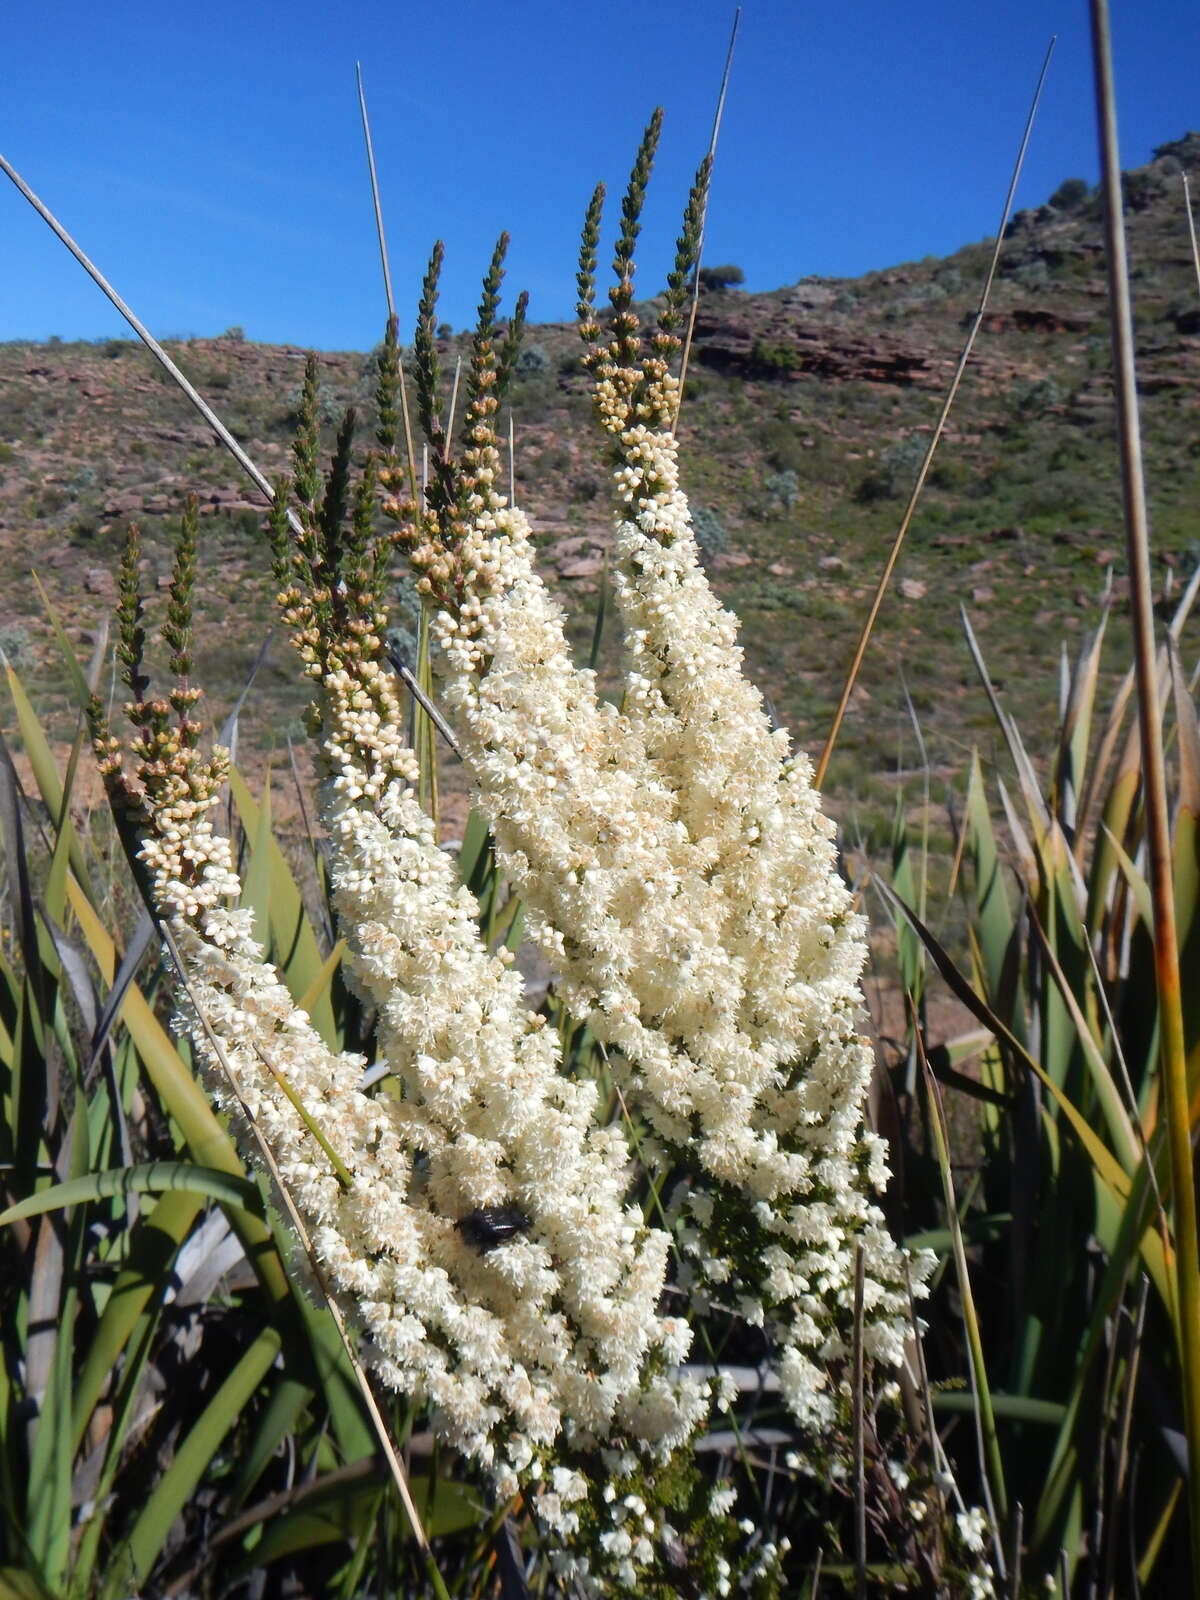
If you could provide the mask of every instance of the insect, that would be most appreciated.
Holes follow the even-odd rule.
[[[468,1243],[483,1254],[530,1228],[530,1219],[515,1205],[478,1207],[458,1220],[456,1226]]]

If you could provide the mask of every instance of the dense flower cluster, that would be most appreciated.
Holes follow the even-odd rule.
[[[866,1252],[866,1349],[889,1363],[899,1362],[909,1319],[905,1264],[871,1195],[886,1178],[883,1148],[862,1122],[872,1054],[858,1030],[865,942],[803,754],[789,754],[787,734],[771,730],[759,695],[743,674],[734,620],[716,601],[701,567],[677,473],[674,380],[659,357],[622,367],[617,342],[593,356],[599,417],[615,448],[619,505],[614,585],[625,628],[627,657],[622,708],[600,699],[593,674],[572,665],[560,612],[534,569],[527,521],[485,482],[459,549],[454,606],[444,605],[436,622],[446,696],[479,804],[493,828],[503,866],[531,909],[530,930],[555,968],[566,1004],[611,1048],[614,1072],[661,1137],[664,1161],[698,1169],[682,1197],[700,1305],[717,1286],[751,1323],[767,1324],[777,1346],[784,1392],[798,1421],[825,1427],[835,1411],[825,1364],[844,1353],[856,1243]]]
[[[323,1269],[368,1336],[372,1362],[388,1384],[432,1405],[438,1431],[487,1469],[505,1496],[527,1479],[547,1525],[569,1534],[576,1477],[541,1479],[541,1457],[556,1442],[584,1452],[603,1439],[631,1440],[660,1460],[688,1438],[707,1409],[707,1385],[673,1375],[691,1343],[687,1322],[659,1315],[668,1243],[627,1201],[629,1155],[621,1131],[598,1121],[596,1086],[561,1074],[556,1035],[525,1009],[519,976],[480,941],[478,911],[415,797],[416,762],[400,736],[401,710],[371,628],[360,628],[340,667],[322,675],[320,704],[335,896],[357,984],[378,1010],[378,1053],[388,1075],[369,1093],[362,1058],[330,1050],[262,955],[226,840],[212,825],[228,757],[200,755],[195,721],[171,730],[165,702],[137,702],[130,711],[146,732],[135,743],[137,784],[124,781],[114,740],[99,740],[106,773],[140,806],[151,895],[181,954],[188,981],[182,1017],[223,1101],[253,1118],[311,1235]],[[300,653],[310,665],[321,644],[299,627]]]
[[[624,631],[625,671],[619,707],[571,660],[561,613],[535,570],[528,521],[500,495],[494,326],[498,249],[476,335],[461,461],[453,461],[433,400],[433,290],[422,301],[423,417],[436,460],[425,506],[405,508],[410,559],[430,604],[445,704],[501,869],[528,909],[528,930],[553,965],[565,1011],[590,1025],[642,1137],[637,1156],[655,1184],[673,1174],[674,1285],[701,1317],[716,1303],[762,1334],[789,1409],[810,1438],[834,1434],[846,1416],[846,1387],[834,1377],[848,1350],[857,1252],[864,1258],[866,1354],[896,1367],[927,1267],[893,1243],[875,1198],[887,1175],[882,1146],[863,1121],[872,1052],[859,1031],[864,938],[803,753],[793,753],[744,674],[735,621],[710,591],[679,482],[670,328],[688,271],[677,265],[668,316],[641,355],[627,255],[608,344],[585,316],[598,419],[613,451],[618,514],[613,585]],[[480,935],[479,910],[418,799],[420,773],[385,656],[365,489],[348,517],[349,433],[324,495],[298,472],[300,514],[290,543],[282,491],[274,524],[279,600],[316,698],[331,882],[349,980],[374,1015],[378,1070],[328,1047],[262,955],[226,840],[212,826],[226,756],[198,754],[190,688],[176,690],[177,732],[132,665],[144,866],[187,971],[185,1022],[224,1099],[254,1119],[311,1234],[324,1272],[367,1336],[372,1364],[388,1384],[431,1406],[439,1433],[483,1466],[502,1496],[523,1489],[555,1537],[558,1568],[583,1593],[634,1591],[686,1558],[646,1475],[691,1468],[689,1443],[710,1412],[730,1403],[726,1385],[679,1372],[693,1337],[688,1320],[663,1314],[671,1233],[648,1226],[632,1201],[627,1133],[601,1113],[596,1082],[564,1073],[557,1035],[529,1008],[506,951],[492,952]],[[714,1532],[705,1582],[724,1595],[736,1577],[724,1541],[752,1534],[733,1518],[734,1487],[721,1483],[698,1514]],[[739,1580],[775,1569],[782,1551],[748,1539]],[[118,755],[100,740],[111,780],[121,782]]]
[[[479,949],[470,897],[452,884],[452,865],[432,844],[427,820],[397,779],[368,811],[340,801],[355,785],[344,770],[335,781],[329,819],[342,847],[338,899],[355,908],[361,982],[389,993],[380,1042],[401,1041],[393,1066],[404,1088],[365,1093],[361,1058],[329,1051],[260,952],[248,912],[227,905],[240,891],[227,840],[210,826],[219,770],[206,767],[201,781],[170,780],[150,796],[157,827],[142,848],[156,897],[184,958],[195,1008],[189,1030],[214,1069],[208,1029],[216,1036],[246,1107],[266,1139],[335,1286],[353,1301],[388,1384],[433,1403],[442,1434],[495,1471],[499,1485],[510,1490],[537,1450],[555,1441],[566,1418],[577,1442],[635,1424],[669,1449],[695,1422],[703,1395],[642,1380],[647,1352],[658,1348],[664,1364],[680,1360],[690,1338],[686,1325],[657,1318],[667,1241],[623,1205],[627,1158],[620,1134],[595,1126],[592,1086],[571,1083],[556,1072],[556,1043],[524,1010],[515,974]],[[521,1217],[520,1227],[502,1248],[486,1248],[468,1219],[505,1206]],[[319,1146],[309,1124],[319,1126],[349,1180],[345,1183]]]

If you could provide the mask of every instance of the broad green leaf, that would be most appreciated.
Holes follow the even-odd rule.
[[[461,846],[458,855],[458,865],[462,882],[478,896],[482,890],[483,882],[491,868],[490,834],[487,823],[479,811],[472,809],[468,817]]]
[[[314,1387],[284,1373],[276,1384],[259,1420],[253,1437],[236,1464],[233,1481],[227,1492],[226,1502],[231,1511],[238,1511],[271,1461],[283,1440],[296,1432],[304,1409],[314,1398]]]
[[[178,1191],[165,1194],[148,1214],[140,1218],[129,1257],[109,1295],[97,1327],[88,1345],[84,1365],[75,1385],[73,1416],[74,1449],[79,1449],[90,1418],[100,1396],[137,1326],[150,1327],[158,1315],[158,1305],[169,1283],[172,1263],[203,1206],[199,1197]]]
[[[54,1351],[38,1403],[36,1430],[29,1459],[28,1517],[24,1537],[45,1581],[56,1591],[61,1590],[67,1575],[72,1543],[72,1429],[74,1336],[84,1257],[87,1218],[83,1211],[76,1211],[65,1231],[60,1297],[53,1326]],[[80,1092],[72,1116],[71,1171],[77,1175],[86,1170],[88,1160],[86,1102]],[[40,1237],[44,1239],[53,1225],[45,1221]]]
[[[41,724],[14,669],[6,664],[5,671],[9,691],[28,760],[43,801],[50,816],[56,820],[60,819],[68,844],[71,867],[80,883],[87,884],[89,879],[81,848],[72,823],[64,808],[64,787],[56,762]]]
[[[129,986],[119,1013],[135,1044],[150,1081],[179,1126],[196,1164],[244,1177],[244,1168],[231,1138],[214,1113],[208,1101],[136,984]],[[286,1299],[286,1276],[265,1224],[238,1205],[228,1215],[271,1301]],[[71,903],[86,941],[106,981],[111,983],[115,969],[115,948],[111,938],[72,877],[68,884]]]
[[[265,1566],[297,1551],[333,1542],[348,1541],[362,1535],[382,1491],[391,1485],[382,1468],[375,1468],[365,1480],[347,1482],[345,1472],[331,1473],[328,1482],[317,1479],[296,1496],[296,1507],[270,1519],[241,1569]],[[478,1528],[483,1510],[478,1497],[462,1486],[440,1478],[432,1481],[424,1475],[409,1479],[415,1502],[423,1506],[427,1532],[435,1538]]]
[[[1091,1074],[1091,1080],[1104,1115],[1110,1139],[1125,1172],[1132,1175],[1142,1157],[1137,1137],[1111,1072],[1041,924],[1031,907],[1030,923],[1042,946],[1043,954]]]
[[[261,1195],[254,1182],[227,1172],[183,1162],[153,1162],[87,1174],[38,1192],[0,1214],[0,1226],[24,1218],[129,1193],[163,1193],[169,1190],[183,1190],[217,1200],[226,1206],[240,1207],[258,1216],[264,1215]]]
[[[1118,768],[1109,786],[1100,817],[1088,886],[1088,901],[1085,917],[1087,927],[1094,930],[1102,926],[1105,906],[1110,896],[1113,876],[1119,865],[1118,853],[1129,832],[1130,822],[1141,787],[1141,762],[1138,726],[1136,720],[1126,739]]]
[[[318,996],[309,1014],[314,1026],[325,1042],[335,1049],[338,1043],[332,1004],[328,991],[321,993],[320,980],[325,963],[298,888],[272,830],[263,827],[262,811],[236,767],[230,771],[230,788],[246,835],[256,842],[255,856],[265,844],[266,857],[262,870],[267,874],[270,929],[280,973],[296,1001],[311,991]],[[256,868],[252,857],[251,870]]]
[[[883,892],[909,917],[930,954],[939,972],[963,1004],[1013,1050],[1050,1092],[1056,1104],[1066,1117],[1093,1166],[1097,1181],[1109,1191],[1118,1210],[1122,1210],[1131,1190],[1131,1179],[1074,1105],[1040,1064],[975,992],[936,938],[885,883]],[[1139,1243],[1147,1268],[1169,1312],[1172,1304],[1167,1266],[1161,1241],[1151,1228],[1146,1228]]]
[[[344,938],[337,941],[312,983],[297,999],[297,1006],[311,1017],[313,1011],[329,993],[333,978],[346,953],[346,942]]]
[[[989,997],[993,999],[999,994],[1005,958],[1013,928],[1012,912],[984,792],[982,773],[978,752],[973,750],[966,800],[964,824],[975,871],[975,926],[980,945],[980,955]]]
[[[996,1416],[1007,1420],[1059,1427],[1066,1416],[1066,1406],[1058,1402],[991,1390],[992,1405]],[[931,1394],[934,1412],[945,1414],[972,1414],[974,1406],[972,1395],[968,1391],[936,1390]]]
[[[1071,676],[1068,701],[1063,714],[1055,772],[1055,810],[1061,820],[1071,826],[1075,825],[1084,788],[1102,650],[1108,615],[1105,610],[1097,628],[1081,649],[1077,665]]]
[[[1180,974],[1200,971],[1200,722],[1175,651],[1171,653],[1178,734],[1179,800],[1176,812],[1172,863]],[[1194,1097],[1200,1085],[1200,984],[1185,981],[1182,985],[1183,1018],[1188,1061],[1189,1089]]]
[[[1012,1216],[1009,1211],[985,1214],[976,1213],[961,1218],[960,1225],[963,1238],[970,1243],[998,1240],[1004,1237],[1012,1223]],[[952,1248],[952,1231],[946,1228],[923,1231],[906,1237],[904,1243],[909,1251],[929,1250],[941,1254]]]
[[[268,1327],[259,1332],[181,1442],[177,1445],[171,1464],[160,1477],[128,1535],[117,1550],[101,1593],[102,1600],[117,1600],[123,1593],[136,1592],[145,1584],[167,1540],[175,1520],[218,1453],[225,1438],[251,1400],[281,1350],[281,1336],[274,1327]]]
[[[270,846],[272,842],[271,791],[271,773],[268,766],[263,783],[262,794],[247,866],[242,875],[241,907],[251,913],[256,938],[267,952],[271,949],[272,932],[270,910]],[[277,951],[275,957],[280,965],[286,960],[286,951]]]
[[[0,1600],[56,1600],[55,1595],[43,1586],[35,1575],[27,1571],[13,1567],[0,1568]]]

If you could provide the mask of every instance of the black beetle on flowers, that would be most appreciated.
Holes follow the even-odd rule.
[[[531,1226],[529,1218],[515,1205],[478,1207],[457,1221],[456,1226],[469,1244],[484,1254],[509,1240],[519,1233],[527,1231]]]

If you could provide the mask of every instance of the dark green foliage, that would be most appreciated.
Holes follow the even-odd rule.
[[[553,370],[553,361],[543,345],[536,343],[524,346],[514,365],[514,376],[520,379],[536,379],[547,375]]]
[[[1013,412],[1023,418],[1040,415],[1063,404],[1066,398],[1063,389],[1055,379],[1048,377],[1018,381],[1008,392],[1008,402]]]
[[[709,556],[726,551],[729,542],[727,533],[723,523],[711,508],[701,505],[693,505],[692,510],[692,524],[697,543],[702,551]]]
[[[1082,178],[1072,177],[1064,180],[1049,198],[1048,204],[1055,209],[1063,211],[1071,211],[1076,209],[1088,200],[1092,192],[1090,185]]]
[[[123,668],[122,677],[134,701],[144,698],[149,681],[143,670],[146,636],[144,624],[140,569],[141,545],[138,525],[132,522],[128,528],[122,556],[118,582],[117,641],[117,656]]]
[[[319,363],[314,353],[307,356],[298,416],[292,443],[294,487],[297,498],[305,505],[315,506],[321,487],[319,413]]]
[[[175,548],[175,556],[169,594],[167,618],[162,629],[162,638],[170,650],[169,670],[176,679],[186,679],[191,670],[190,652],[193,616],[193,593],[195,584],[198,535],[198,501],[192,494],[187,500]]]
[[[444,258],[444,243],[435,241],[423,283],[414,338],[414,354],[417,391],[417,409],[422,430],[430,440],[443,441],[441,418],[443,404],[440,392],[440,369],[436,347],[436,311],[440,273]]]
[[[890,446],[883,452],[876,467],[863,478],[856,492],[857,498],[865,504],[909,495],[929,443],[924,437],[913,435]]]
[[[576,309],[582,338],[586,341],[595,340],[599,332],[594,313],[595,282],[600,226],[605,196],[605,185],[597,184],[586,212],[582,231],[578,270],[576,277],[578,297]]]
[[[701,288],[707,291],[720,293],[745,284],[745,275],[743,269],[734,263],[715,266],[702,266],[699,270],[698,277]]]
[[[782,471],[768,474],[764,481],[763,487],[768,497],[779,502],[787,510],[791,510],[796,503],[800,493],[800,485],[798,476],[795,470],[789,468]]]
[[[754,368],[768,376],[782,376],[804,369],[804,357],[796,345],[757,337],[752,347],[751,361]]]
[[[674,263],[668,276],[665,307],[659,318],[659,327],[665,333],[673,333],[681,323],[689,295],[690,279],[700,251],[712,169],[712,158],[709,154],[702,163],[693,182],[684,216],[682,229],[677,241]]]

